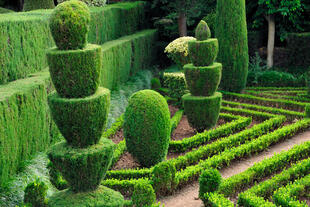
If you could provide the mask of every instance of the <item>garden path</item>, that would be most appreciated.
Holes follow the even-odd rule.
[[[272,146],[267,150],[263,152],[253,156],[247,159],[236,161],[230,165],[230,167],[225,168],[220,171],[223,177],[223,178],[227,178],[236,174],[238,174],[244,171],[250,167],[255,163],[271,157],[276,153],[279,153],[284,150],[288,150],[294,146],[310,140],[310,128],[308,131],[304,132],[282,142]],[[194,182],[194,183],[183,188],[177,192],[173,196],[163,197],[158,200],[167,207],[199,207],[203,206],[202,202],[198,199],[198,194],[199,186],[198,182]]]

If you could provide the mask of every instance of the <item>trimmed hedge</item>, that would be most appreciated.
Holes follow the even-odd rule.
[[[215,35],[219,42],[219,52],[218,56],[217,61],[223,64],[223,69],[222,80],[220,86],[223,90],[234,92],[240,92],[245,88],[247,79],[248,67],[249,60],[248,51],[247,28],[246,21],[245,0],[219,0],[217,3],[217,11],[216,26]]]
[[[70,99],[66,98],[62,98],[56,93],[51,94],[48,98],[48,103],[51,109],[52,116],[60,131],[69,144],[76,147],[86,147],[95,144],[97,144],[101,137],[107,120],[110,106],[110,92],[108,89],[100,87],[94,95],[83,98],[74,98]]]
[[[51,77],[56,90],[60,97],[67,98],[80,98],[92,95],[96,92],[99,86],[102,63],[102,51],[100,46],[96,45],[92,45],[88,44],[85,49],[75,50],[59,50],[56,48],[47,51],[47,58]]]
[[[309,41],[310,43],[310,32],[306,32],[308,33],[292,33],[288,34],[287,41],[288,42],[287,46],[290,51],[290,61],[291,65],[308,68],[310,65],[310,53],[309,55],[310,46]]]
[[[209,39],[202,41],[189,41],[188,44],[188,49],[189,55],[191,59],[192,64],[197,67],[202,66],[208,66],[212,64],[215,60],[218,54],[218,50],[219,46],[218,40],[213,38],[214,39]]]
[[[0,84],[5,83],[26,77],[27,75],[44,69],[47,65],[45,49],[52,47],[54,43],[49,27],[48,20],[52,10],[46,10],[42,11],[38,10],[37,11],[27,12],[1,14],[0,23]],[[122,3],[110,5],[103,7],[91,8],[91,15],[90,30],[88,36],[88,42],[96,44],[102,44],[105,42],[122,37],[122,36],[132,34],[141,29],[145,28],[144,20],[145,22],[144,10],[145,6],[145,2],[132,2],[128,3]]]
[[[48,148],[50,145],[59,141],[59,132],[56,126],[52,121],[47,103],[47,96],[51,89],[49,78],[49,73],[46,69],[45,71],[32,75],[32,77],[12,82],[6,85],[0,85],[0,152],[0,186],[2,186],[17,172],[23,161],[31,159],[36,152],[41,151]]]
[[[87,148],[75,148],[69,145],[65,142],[62,142],[52,147],[48,153],[48,157],[55,166],[61,173],[69,185],[71,190],[75,192],[79,192],[95,190],[99,185],[101,181],[104,177],[107,171],[111,164],[115,147],[115,144],[111,140],[103,139],[98,144],[94,145]]]
[[[69,190],[66,190],[55,193],[52,196],[49,200],[49,207],[86,207],[84,206],[91,207],[123,207],[125,201],[124,200],[123,196],[118,192],[116,192],[108,188],[103,186],[99,186],[99,188],[95,191],[86,192],[78,193],[74,193]]]
[[[135,93],[130,98],[124,116],[124,135],[128,151],[130,153],[137,159],[142,166],[150,167],[164,160],[167,156],[170,138],[171,126],[169,109],[166,100],[159,93],[152,90],[144,90]]]
[[[24,11],[28,11],[40,9],[53,9],[55,7],[54,0],[25,0],[24,5],[23,11],[24,9]]]
[[[218,121],[221,103],[222,98],[222,94],[217,92],[213,95],[204,97],[205,96],[192,96],[191,94],[187,94],[182,97],[183,102],[185,111],[190,125],[194,128],[199,132],[201,132],[207,129],[214,127]]]
[[[212,65],[208,66],[203,66],[197,67],[192,64],[188,64],[184,66],[184,71],[186,79],[186,83],[188,88],[193,96],[213,96],[218,87],[220,83],[222,74],[222,65],[219,63],[213,63]]]

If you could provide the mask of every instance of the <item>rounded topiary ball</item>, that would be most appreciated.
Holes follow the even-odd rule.
[[[60,4],[56,7],[51,15],[50,20],[49,20],[51,32],[57,46],[61,50],[67,50],[80,49],[84,48],[87,42],[87,34],[89,30],[89,25],[91,16],[90,15],[90,11],[85,3],[77,0],[71,0]]]
[[[209,192],[213,192],[216,191],[221,183],[222,179],[222,177],[219,171],[211,168],[211,169],[206,170],[200,175],[199,180],[199,198],[203,199],[204,194]]]
[[[128,151],[137,159],[142,166],[149,167],[158,163],[165,159],[167,154],[170,138],[170,114],[167,102],[160,94],[152,90],[143,90],[132,95],[129,100],[129,103],[124,116],[124,134]]]

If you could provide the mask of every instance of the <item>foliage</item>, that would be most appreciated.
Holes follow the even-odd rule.
[[[195,32],[195,37],[197,41],[203,41],[208,39],[211,38],[211,33],[210,28],[209,28],[207,23],[203,20],[201,20],[199,24],[197,26]]]
[[[82,1],[88,5],[89,6],[98,6],[96,7],[104,6],[106,4],[106,0],[80,0]],[[63,3],[61,2],[69,1],[67,0],[57,0],[58,4]]]
[[[156,193],[161,195],[165,195],[173,193],[174,189],[175,191],[176,183],[177,183],[175,179],[176,169],[174,165],[168,162],[163,162],[158,164],[153,168],[152,177],[152,184]]]
[[[146,207],[150,206],[156,202],[156,196],[153,187],[147,182],[138,182],[134,187],[134,189],[132,197],[132,201],[135,207]]]
[[[78,147],[84,147],[89,146],[93,144],[97,144],[101,137],[103,131],[105,127],[107,119],[110,106],[110,90],[100,87],[94,95],[83,98],[74,98],[70,99],[66,98],[62,98],[56,93],[51,94],[48,98],[48,102],[51,110],[52,116],[60,131],[69,144]]]
[[[218,40],[213,38],[208,40],[200,41],[189,41],[188,44],[189,55],[192,63],[193,65],[198,67],[201,66],[207,66],[212,65],[216,58],[218,54],[218,49],[219,47]]]
[[[168,88],[169,90],[168,95],[173,98],[177,99],[177,103],[176,104],[181,107],[182,107],[181,99],[183,95],[187,93],[187,88],[184,73],[180,72],[174,72],[170,73],[167,72],[163,74],[164,86]]]
[[[80,1],[75,0],[71,1],[68,1],[58,5],[54,10],[51,15],[49,22],[50,22],[50,29],[53,37],[57,46],[61,50],[66,50],[83,49],[87,42],[87,35],[89,31],[90,17],[91,19],[90,12],[86,4]]]
[[[165,49],[165,53],[167,53],[168,57],[172,59],[178,66],[181,70],[186,63],[187,65],[190,61],[189,57],[188,56],[188,42],[191,40],[195,40],[195,38],[193,37],[181,37],[176,39],[170,43],[168,45]]]
[[[223,90],[235,92],[241,92],[245,88],[248,71],[248,53],[247,30],[246,20],[245,5],[245,0],[218,0],[217,5],[217,9],[216,28],[215,35],[219,42],[219,53],[217,61],[223,64],[223,69],[222,80],[220,86]]]
[[[290,57],[289,64],[299,67],[308,68],[310,64],[310,55],[308,51],[310,50],[309,41],[310,43],[310,32],[305,32],[307,33],[289,33],[287,37],[287,48],[289,49],[290,53]]]
[[[214,37],[215,28],[216,24],[216,13],[215,9],[212,11],[203,18],[203,19],[208,25],[210,29],[211,33],[211,37]]]
[[[47,58],[50,72],[52,80],[56,90],[60,97],[67,98],[80,98],[92,95],[96,92],[99,86],[100,81],[100,77],[102,65],[102,51],[100,46],[96,45],[92,45],[88,44],[84,49],[80,50],[59,50],[55,48],[52,49],[47,52]]]
[[[185,111],[190,125],[199,132],[203,132],[205,129],[209,129],[215,126],[218,120],[219,116],[220,109],[222,97],[221,93],[216,92],[214,95],[210,96],[194,96],[190,94],[187,94],[182,97],[183,102]]]
[[[99,186],[98,190],[87,192],[75,193],[69,190],[60,191],[60,192],[53,194],[49,200],[49,207],[84,207],[86,206],[91,207],[95,207],[99,206],[104,207],[123,207],[124,202],[124,198],[123,197],[120,193],[103,186]]]
[[[59,171],[52,162],[49,162],[47,166],[48,170],[49,170],[50,182],[59,190],[63,190],[67,188],[68,188],[68,184],[66,180],[64,180],[60,172]]]
[[[38,179],[35,180],[35,181],[27,185],[27,186],[25,189],[25,193],[24,202],[32,205],[32,207],[46,207],[48,202],[46,198],[48,188],[46,184]]]
[[[53,9],[55,7],[54,2],[54,0],[24,0],[24,9],[22,10],[27,11],[28,11],[40,9]]]
[[[83,192],[87,191],[94,190],[98,187],[101,181],[104,177],[111,164],[115,147],[114,143],[111,140],[103,139],[97,144],[91,146],[87,148],[75,148],[69,145],[65,142],[62,142],[56,145],[50,150],[48,154],[49,158],[56,168],[60,171],[64,178],[68,183],[72,191],[77,192]]]
[[[161,84],[159,79],[158,78],[155,78],[151,79],[151,89],[155,90],[159,90],[157,89],[161,88]]]
[[[222,69],[222,65],[219,63],[215,63],[208,66],[201,66],[199,67],[192,64],[188,64],[184,66],[184,71],[188,88],[193,96],[212,96],[216,91],[217,90],[221,80]]]
[[[204,194],[206,193],[213,192],[217,191],[220,184],[221,184],[222,178],[222,177],[218,170],[214,169],[207,169],[200,175],[199,180],[199,198],[202,199],[204,198]]]
[[[168,150],[171,129],[170,122],[170,115],[168,105],[165,99],[158,93],[152,90],[143,90],[132,95],[129,100],[129,103],[124,116],[124,135],[128,151],[130,153],[138,160],[141,165],[149,167],[163,161],[166,157]]]
[[[305,116],[306,118],[310,118],[310,105],[306,105],[305,110]]]

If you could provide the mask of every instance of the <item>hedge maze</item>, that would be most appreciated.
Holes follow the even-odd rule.
[[[143,182],[151,184],[157,195],[171,194],[176,190],[197,179],[205,170],[210,168],[219,169],[230,166],[236,160],[254,155],[267,149],[271,146],[294,136],[310,127],[310,118],[305,117],[304,111],[307,103],[303,100],[307,99],[305,88],[247,88],[243,94],[238,94],[222,91],[223,97],[220,119],[224,119],[225,123],[217,127],[178,141],[170,141],[169,152],[179,155],[174,157],[149,168],[113,170],[108,171],[105,180],[101,181],[103,185],[119,191],[126,196],[131,197],[136,184]],[[223,180],[216,191],[205,193],[202,197],[214,206],[234,206],[234,202],[244,206],[308,206],[301,199],[307,195],[309,188],[310,158],[310,142],[305,142],[279,154],[255,164],[244,172]],[[110,138],[122,128],[124,117],[120,117],[111,128],[107,130],[103,136]],[[121,141],[117,146],[112,167],[126,151],[125,141]],[[184,113],[180,109],[171,119],[172,131],[176,128]],[[294,101],[288,97],[296,97]],[[127,201],[129,206],[133,201]]]

